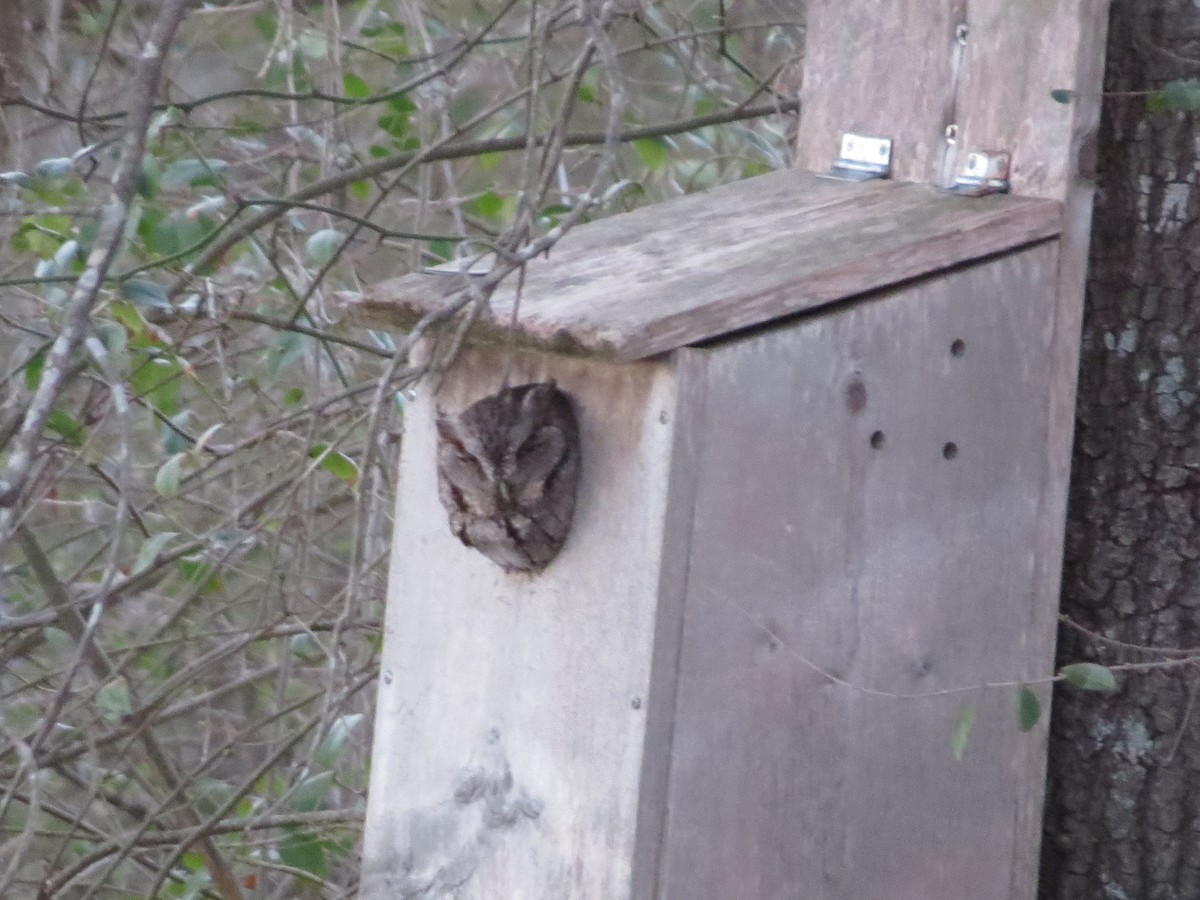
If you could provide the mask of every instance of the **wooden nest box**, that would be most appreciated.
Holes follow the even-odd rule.
[[[1090,196],[1076,159],[1096,121],[1096,98],[1055,105],[1051,89],[1096,90],[1106,7],[1090,0],[814,1],[810,5],[798,167],[577,228],[527,272],[515,334],[510,334],[511,292],[495,296],[492,313],[432,397],[426,385],[407,408],[364,852],[362,897],[482,900],[1031,900],[1035,893],[1048,716]],[[513,384],[554,381],[578,415],[578,483],[572,524],[561,550],[540,572],[509,571],[456,539],[439,496],[437,415],[452,416],[496,391],[510,356]],[[438,307],[451,279],[414,274],[377,286],[363,307],[402,323]],[[848,134],[891,139],[891,179],[828,179]],[[1029,734],[1017,728],[1017,685],[1033,685],[1044,714]],[[970,170],[1011,186],[1011,193],[945,189]],[[974,708],[974,730],[957,760],[952,738],[965,706]]]

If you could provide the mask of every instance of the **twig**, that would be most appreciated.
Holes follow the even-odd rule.
[[[441,160],[468,158],[490,153],[523,150],[527,142],[525,135],[461,142],[423,151],[398,155],[343,171],[311,184],[285,199],[289,202],[304,202],[342,188],[353,182],[374,177],[416,162],[426,163]],[[612,139],[619,143],[683,133],[714,125],[798,111],[799,101],[790,100],[783,102],[750,106],[742,105],[720,112],[662,124],[620,130]],[[210,245],[189,267],[193,271],[201,269],[220,257],[240,241],[285,213],[286,207],[267,209],[251,216],[221,239]],[[565,147],[604,146],[611,137],[605,132],[580,132],[565,136],[561,144]],[[176,296],[186,286],[189,275],[183,275],[168,290],[169,296]],[[538,136],[534,143],[541,145],[546,139]]]
[[[111,196],[102,213],[97,240],[67,308],[62,329],[49,352],[43,374],[20,429],[13,440],[9,462],[0,478],[0,507],[5,507],[0,518],[0,533],[8,529],[12,508],[17,502],[29,473],[35,451],[54,404],[65,384],[70,365],[90,326],[90,316],[102,283],[118,252],[129,216],[129,205],[136,191],[155,94],[162,75],[166,51],[186,11],[188,0],[165,0],[143,50],[130,92],[130,122],[114,177]]]

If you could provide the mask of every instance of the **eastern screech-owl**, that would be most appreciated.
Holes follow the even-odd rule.
[[[509,572],[535,572],[545,567],[562,548],[572,521],[580,469],[579,426],[570,398],[550,381],[507,388],[476,402],[456,417],[439,415],[437,460],[439,496],[448,513],[451,531],[466,545],[474,548]]]

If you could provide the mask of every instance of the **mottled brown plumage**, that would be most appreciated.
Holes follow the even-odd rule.
[[[570,398],[551,381],[506,388],[471,405],[458,416],[438,416],[438,494],[449,515],[450,529],[459,539],[510,572],[537,572],[546,566],[560,550],[571,527],[580,469],[579,427]]]

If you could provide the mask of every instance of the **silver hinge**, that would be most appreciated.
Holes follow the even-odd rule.
[[[885,138],[870,137],[851,133],[843,133],[841,141],[840,154],[827,176],[845,180],[860,181],[890,177],[891,170],[892,140]]]
[[[954,185],[950,188],[951,192],[968,196],[979,196],[998,193],[1007,193],[1010,188],[1009,179],[1010,156],[1007,152],[997,151],[975,151],[968,154],[963,172],[956,180]]]

